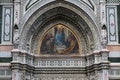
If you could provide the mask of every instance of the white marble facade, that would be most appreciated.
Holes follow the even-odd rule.
[[[111,45],[114,45],[118,43],[117,12],[117,7],[115,4],[111,3],[107,0],[15,0],[9,5],[8,3],[2,4],[2,37],[1,44],[6,45],[13,45],[14,47],[9,56],[10,57],[12,57],[12,60],[8,66],[11,68],[12,74],[10,78],[12,80],[109,80],[109,70],[110,62],[108,61],[108,57],[115,57],[119,55],[119,52],[110,52],[109,56],[109,52],[106,48],[107,42]],[[70,54],[57,54],[57,52],[54,54],[41,54],[42,52],[40,51],[42,44],[42,43],[50,29],[59,24],[63,24],[65,26],[64,29],[67,27],[77,40],[79,48],[79,54],[73,54],[76,53]],[[101,30],[103,26],[105,26],[105,30]],[[64,32],[68,34],[68,31]],[[68,44],[72,46],[72,43]],[[114,53],[118,53],[115,56]],[[17,47],[14,46],[17,44]],[[111,0],[109,1],[113,1],[115,0]],[[13,27],[17,26],[17,28]],[[1,56],[5,56],[5,53],[4,55]],[[54,30],[53,33],[54,35]],[[47,51],[46,49],[45,52]],[[111,72],[112,74],[112,69]]]

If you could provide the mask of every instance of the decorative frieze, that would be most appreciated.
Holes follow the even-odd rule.
[[[36,74],[35,76],[35,80],[87,80],[86,77],[86,75],[84,74],[73,74],[75,75],[71,74]]]
[[[102,62],[108,61],[109,51],[106,49],[103,50],[99,52],[100,51],[96,52],[92,53],[94,54],[90,54],[86,56],[61,56],[63,55],[59,56],[60,55],[54,56],[49,56],[49,58],[46,54],[46,56],[40,55],[42,56],[37,56],[22,52],[21,53],[18,49],[14,49],[13,51],[12,49],[12,56],[13,60],[12,62],[16,61],[21,63],[24,64],[22,63],[32,66],[39,67],[43,68],[41,67],[81,67],[90,66],[94,64],[98,64]]]
[[[120,76],[120,69],[111,69],[109,70],[109,74],[112,78],[112,76]]]
[[[104,77],[105,79],[103,80],[108,79],[106,76],[106,74],[108,78],[108,72],[109,66],[108,55],[109,51],[107,50],[97,51],[92,54],[87,55],[85,56],[65,55],[35,55],[29,54],[23,51],[23,52],[16,49],[14,50],[12,50],[12,54],[13,60],[11,63],[12,75],[13,73],[12,79],[15,80],[19,78],[20,79],[24,78],[25,79],[33,79],[32,77],[34,77],[34,79],[43,79],[42,77],[37,77],[34,75],[39,74],[66,74],[79,74],[79,75],[87,73],[87,75],[86,79],[87,79],[90,78],[91,80],[97,78]],[[23,76],[23,72],[20,72],[23,71],[24,71],[25,75],[24,73],[25,76]],[[77,78],[75,79],[81,79],[83,78],[81,77]],[[60,77],[64,80],[63,75],[62,77]],[[50,79],[50,77],[49,77],[45,79]],[[71,79],[74,79],[72,76]],[[64,79],[68,79],[70,78],[66,78]],[[85,78],[82,79],[84,80],[85,80]],[[101,73],[99,72],[102,71]],[[97,63],[96,61],[97,59]],[[17,69],[17,73],[16,71]],[[20,69],[21,71],[19,71]],[[56,77],[55,79],[57,79]]]
[[[61,59],[39,59],[37,62],[39,63],[35,66],[38,67],[84,67],[85,65],[84,66],[85,62],[80,59],[70,59],[72,58],[68,59],[63,59],[65,58]]]
[[[0,76],[11,76],[11,70],[9,69],[0,69]]]
[[[106,0],[108,4],[109,3],[120,3],[120,0]]]
[[[14,1],[12,0],[0,0],[0,3],[12,3]]]

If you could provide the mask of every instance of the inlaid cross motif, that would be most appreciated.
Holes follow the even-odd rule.
[[[115,24],[113,23],[110,24],[113,28]]]

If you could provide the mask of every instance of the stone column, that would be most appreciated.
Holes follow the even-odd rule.
[[[86,66],[89,66],[90,64],[89,60],[89,56],[88,54],[86,58],[87,59],[86,63],[87,62]]]
[[[102,62],[109,62],[108,59],[109,55],[109,51],[107,49],[103,49],[101,52],[102,58]]]
[[[20,0],[14,0],[14,30],[13,28],[14,32],[14,34],[13,32],[14,36],[13,41],[15,48],[18,48],[19,42],[19,25],[20,11]]]
[[[102,80],[109,80],[108,75],[108,69],[103,69],[102,72]]]
[[[101,71],[102,73],[101,74],[102,80],[109,80],[108,72],[110,64],[109,66],[108,56],[109,58],[109,51],[107,49],[103,49],[101,52],[102,57],[101,55],[102,58],[101,67]]]
[[[98,64],[99,62],[99,56],[100,52],[99,51],[95,51],[93,52],[94,54],[94,64]]]
[[[11,65],[12,73],[12,80],[20,80],[19,67],[19,55],[20,51],[17,49],[13,49],[11,53],[12,55],[12,60],[14,61],[11,61]]]
[[[20,14],[20,0],[14,0],[14,25],[15,25],[19,26],[19,22]]]
[[[107,33],[106,20],[106,0],[100,0],[100,15],[101,29],[101,40],[102,48],[106,48],[107,42]]]
[[[19,53],[20,55],[20,50],[16,49],[13,49],[11,53],[12,57],[12,62],[19,62],[20,60]]]
[[[106,6],[105,8],[106,4],[106,0],[100,0],[100,20],[102,25],[106,25]]]
[[[18,69],[14,69],[16,70],[12,70],[12,80],[22,80],[20,78],[20,74]]]
[[[95,72],[94,76],[95,80],[100,80],[99,73],[98,69],[97,71],[96,69]]]
[[[31,74],[31,80],[36,80],[34,78],[34,74],[32,72]]]
[[[27,52],[23,50],[20,52],[22,53],[23,61],[24,64],[27,64]]]

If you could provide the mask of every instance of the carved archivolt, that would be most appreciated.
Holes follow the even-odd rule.
[[[91,52],[91,50],[94,50],[94,45],[91,43],[94,43],[94,39],[91,31],[87,24],[86,24],[84,20],[76,14],[69,11],[70,10],[66,11],[68,10],[64,8],[59,7],[61,8],[56,8],[47,12],[41,16],[33,23],[33,27],[31,27],[29,34],[28,32],[28,37],[30,34],[34,34],[33,35],[31,38],[31,39],[28,38],[27,40],[32,40],[31,41],[31,47],[30,49],[32,53],[37,54],[63,54],[71,54],[76,53],[74,54],[79,54],[83,55],[83,53],[86,54]],[[57,34],[60,33],[61,33],[63,38],[60,41],[60,35]],[[34,26],[36,25],[40,25],[38,27]],[[52,13],[55,11],[57,11],[56,13]],[[62,14],[65,13],[67,14]],[[59,41],[58,39],[59,37]]]
[[[64,21],[58,21],[47,25],[48,26],[44,26],[45,28],[40,31],[39,32],[37,36],[38,37],[34,36],[34,37],[32,41],[33,41],[33,47],[32,45],[33,53],[38,54],[45,55],[43,54],[52,55],[50,54],[54,55],[58,54],[62,55],[67,54],[74,55],[74,54],[78,55],[82,55],[82,53],[84,53],[87,48],[86,46],[88,45],[86,43],[89,41],[85,40],[85,39],[81,31],[77,30],[74,25],[73,27],[71,24],[67,23]]]
[[[21,37],[21,41],[20,46],[22,49],[26,49],[27,50],[31,53],[36,54],[44,54],[53,52],[55,54],[69,54],[73,53],[85,55],[89,53],[89,54],[95,50],[96,47],[98,49],[100,45],[98,44],[100,43],[99,40],[100,40],[98,34],[99,36],[97,29],[94,24],[90,18],[88,21],[89,16],[86,14],[84,14],[84,16],[87,15],[84,19],[83,16],[80,16],[76,13],[71,10],[68,9],[63,7],[57,7],[47,11],[41,15],[32,23],[30,23],[29,21],[27,28],[23,31],[28,31],[21,34],[25,33],[23,37]],[[60,47],[56,47],[57,43],[56,44],[57,38],[55,41],[56,32],[55,32],[55,28],[57,28],[56,30],[59,30],[58,27],[55,26],[61,24],[63,26],[62,31],[64,33],[65,37],[63,45],[59,48]],[[47,46],[51,46],[47,44],[51,41],[48,40],[45,42],[44,43],[45,39],[49,33],[52,34],[53,39],[52,37],[51,39],[55,40],[54,46],[51,50],[51,47],[49,47]],[[66,42],[70,33],[75,37],[75,40],[71,40],[70,44],[67,45],[72,45],[68,47],[65,42]],[[49,52],[45,52],[46,49]],[[33,14],[33,18],[35,15],[36,14]],[[59,49],[63,49],[62,51]],[[83,14],[83,12],[80,13]],[[45,47],[46,44],[47,47]],[[76,50],[73,49],[76,48]],[[32,22],[32,20],[30,21]]]

